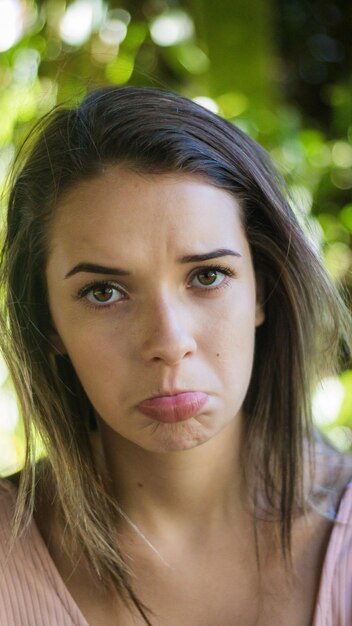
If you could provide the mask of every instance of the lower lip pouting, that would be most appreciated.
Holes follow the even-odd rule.
[[[204,406],[208,399],[208,396],[205,392],[185,392],[174,395],[157,397],[143,401],[138,405],[138,409],[147,416],[160,422],[169,423],[177,422],[186,420],[197,415]]]

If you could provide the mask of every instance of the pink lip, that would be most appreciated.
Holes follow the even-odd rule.
[[[208,400],[208,394],[198,391],[193,391],[189,392],[183,392],[172,395],[161,396],[145,400],[138,405],[138,409],[144,414],[158,421],[166,423],[172,423],[186,420],[197,415]]]

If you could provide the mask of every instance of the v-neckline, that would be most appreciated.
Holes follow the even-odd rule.
[[[43,567],[47,567],[49,575],[48,582],[53,588],[65,609],[69,614],[73,622],[74,626],[90,626],[79,607],[70,593],[58,569],[40,532],[35,519],[33,518],[29,527],[29,531],[32,535],[34,548],[37,552]],[[341,526],[335,523],[332,527],[324,557],[313,620],[312,626],[320,626],[319,620],[319,605],[321,602],[321,598],[326,591],[324,586],[329,583],[329,573],[328,560],[334,548],[337,536],[341,530]],[[352,480],[346,486],[342,494],[336,513],[335,521],[340,522],[346,522],[345,517],[351,516],[352,510],[352,498],[350,492],[352,489]],[[14,501],[16,497],[17,487],[7,479]]]

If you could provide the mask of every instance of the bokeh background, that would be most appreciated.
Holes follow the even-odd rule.
[[[72,0],[0,0],[0,187],[2,216],[6,202],[6,180],[16,149],[37,119],[58,103],[72,104],[94,87],[107,84],[150,85],[174,90],[193,99],[235,123],[265,147],[285,177],[291,189],[295,210],[323,254],[329,272],[347,292],[352,293],[352,49],[352,3],[341,0],[168,0]],[[338,378],[328,378],[317,388],[314,400],[314,415],[317,424],[340,450],[352,450],[352,371],[346,371]],[[24,453],[23,431],[17,403],[5,365],[0,358],[0,473],[8,474],[21,467]]]

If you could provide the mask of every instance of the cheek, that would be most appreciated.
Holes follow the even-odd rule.
[[[128,348],[126,334],[117,332],[98,319],[94,324],[77,323],[77,320],[58,319],[56,325],[67,354],[71,361],[76,373],[93,405],[100,401],[101,397],[110,397],[112,389],[116,392],[117,388],[124,388],[128,376],[127,359]]]
[[[134,374],[124,356],[118,342],[104,340],[90,337],[88,341],[83,341],[71,346],[70,358],[77,375],[92,405],[99,415],[106,416],[111,419],[115,420],[118,414],[117,409],[124,410],[131,402],[131,382],[134,378]]]
[[[225,347],[241,347],[242,352],[246,352],[251,350],[254,339],[256,323],[255,302],[255,296],[250,292],[244,290],[236,293],[227,306],[218,312],[218,317],[209,333],[213,336],[215,342],[215,335],[219,343]]]
[[[117,373],[123,374],[126,361],[126,341],[119,336],[119,333],[105,335],[96,331],[95,332],[85,333],[77,333],[75,337],[69,344],[68,354],[77,372],[86,378],[91,377],[94,379],[105,376],[110,372],[114,375]]]
[[[243,390],[249,383],[252,370],[255,340],[255,302],[253,298],[249,297],[243,297],[241,304],[238,300],[234,306],[223,312],[218,323],[214,324],[214,328],[209,340],[212,352],[215,356],[217,369],[225,385],[236,383],[236,388],[241,387]]]

